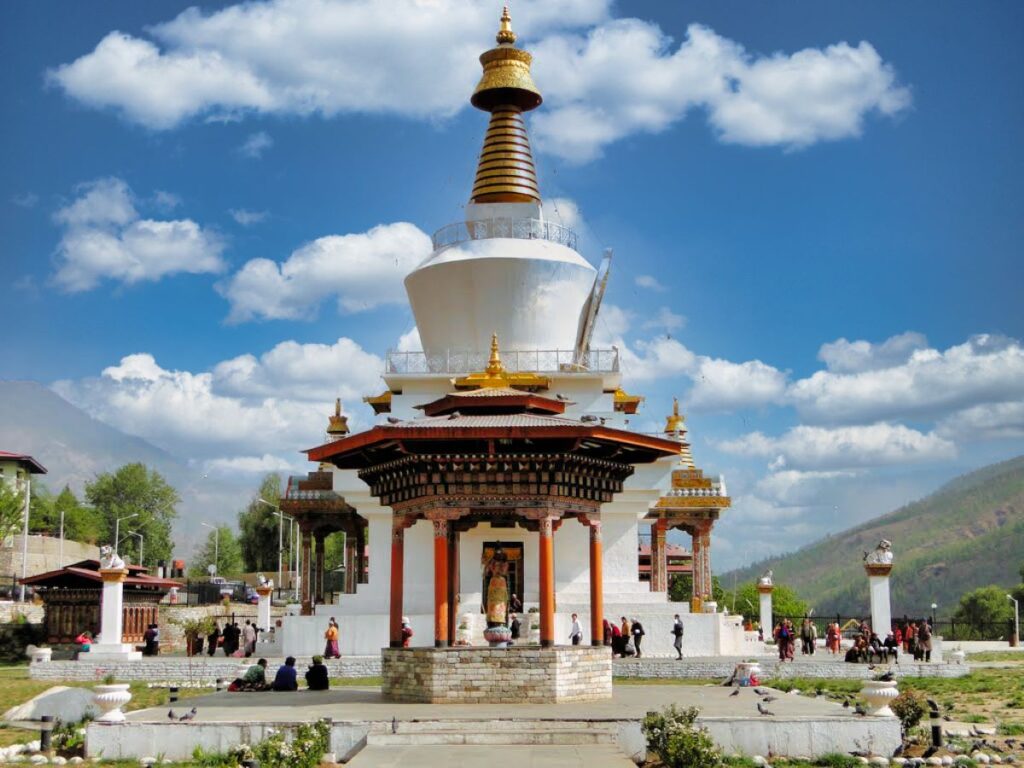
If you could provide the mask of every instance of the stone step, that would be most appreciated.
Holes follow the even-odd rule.
[[[515,745],[608,745],[617,743],[615,734],[605,731],[585,729],[538,730],[530,729],[521,729],[517,731],[479,731],[471,726],[465,729],[388,733],[371,733],[366,736],[367,746],[414,746],[437,745],[487,745],[492,746]]]
[[[475,732],[519,732],[526,730],[538,732],[571,730],[614,734],[618,727],[618,721],[592,720],[529,720],[509,719],[475,720],[454,720],[418,720],[400,721],[396,724],[397,734],[413,733],[456,732],[471,730]],[[391,734],[391,723],[384,723],[374,728],[372,733],[383,734]]]

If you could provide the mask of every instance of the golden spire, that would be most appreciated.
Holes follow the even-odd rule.
[[[340,398],[336,398],[335,409],[334,414],[329,417],[329,423],[326,431],[328,436],[332,439],[339,439],[349,433],[348,420],[347,416],[342,415]]]
[[[516,36],[512,29],[511,22],[511,17],[507,4],[503,9],[502,15],[500,21],[500,28],[496,36],[496,40],[499,45],[504,44],[514,44],[516,41]]]
[[[504,373],[504,368],[500,357],[497,333],[495,331],[492,335],[489,360],[485,371],[490,376],[498,376]]]
[[[664,433],[672,433],[681,432],[685,433],[685,418],[679,413],[679,407],[678,398],[673,398],[673,411],[671,415],[667,417]]]
[[[472,203],[519,202],[540,203],[540,194],[531,150],[522,113],[534,109],[542,103],[542,97],[530,74],[532,57],[528,52],[514,47],[516,36],[511,27],[511,18],[506,5],[503,12],[497,37],[498,46],[480,55],[483,73],[470,101],[476,108],[492,113],[480,158],[471,196]]]

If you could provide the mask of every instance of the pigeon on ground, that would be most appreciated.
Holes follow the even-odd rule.
[[[855,714],[859,716],[863,716],[867,715],[867,710],[862,706],[858,703],[855,707]]]
[[[770,716],[774,714],[770,711],[759,701],[757,704],[757,709],[761,715]]]
[[[739,695],[741,689],[737,688],[729,695],[731,696],[735,696]]]
[[[895,680],[895,674],[890,670],[883,674],[877,678],[881,681],[891,682],[891,681]]]
[[[850,706],[850,701],[849,699],[845,699],[842,704],[843,708],[849,708]]]
[[[769,703],[777,700],[777,697],[771,696],[766,696],[761,700],[765,703]]]
[[[175,720],[176,716],[172,708],[168,713],[168,718],[171,720]]]
[[[950,716],[948,715],[944,715],[943,714],[942,719],[947,722],[952,722],[953,720],[954,719]]]
[[[759,688],[754,688],[754,692],[760,696],[762,696],[769,695],[770,691],[766,689],[757,687]]]
[[[188,721],[194,719],[197,713],[196,707],[193,707],[190,711],[186,713],[179,718],[179,721]]]

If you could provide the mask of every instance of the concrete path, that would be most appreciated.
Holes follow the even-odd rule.
[[[615,746],[467,746],[368,746],[346,765],[352,768],[408,768],[413,765],[419,768],[492,768],[496,765],[512,765],[518,768],[635,768],[635,764],[624,756]]]

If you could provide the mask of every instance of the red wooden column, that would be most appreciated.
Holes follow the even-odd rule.
[[[666,535],[666,520],[658,519],[651,526],[651,591],[658,592],[666,592],[668,587],[667,580]]]
[[[434,536],[434,623],[435,647],[440,648],[449,646],[449,628],[448,624],[449,604],[449,548],[448,536],[449,522],[445,520],[433,520]]]
[[[449,645],[454,644],[457,634],[458,612],[458,598],[460,577],[459,572],[459,534],[453,521],[448,524],[448,565],[449,569],[448,590],[448,633]]]
[[[317,604],[323,604],[325,601],[324,597],[325,591],[325,542],[324,535],[318,533],[315,538],[315,572],[314,599]]]
[[[301,589],[300,598],[302,615],[313,615],[313,605],[314,593],[312,581],[316,570],[312,567],[313,553],[313,540],[312,531],[307,529],[301,529]]]
[[[549,517],[544,517],[539,520],[539,558],[540,624],[540,643],[542,647],[550,647],[554,645],[554,568],[553,545],[553,520]]]
[[[404,550],[404,517],[395,514],[393,521],[390,576],[390,606],[389,629],[389,644],[391,648],[402,648],[402,641],[401,624],[403,608]]]
[[[603,596],[603,560],[601,526],[600,520],[594,520],[589,523],[590,543],[589,552],[591,628],[591,645],[598,646],[603,645],[603,621],[604,617]]]

